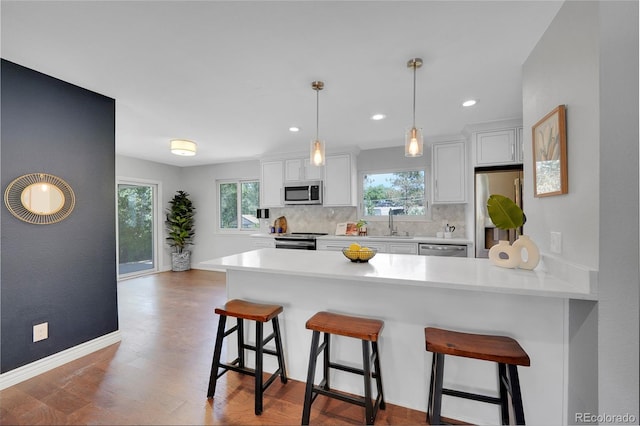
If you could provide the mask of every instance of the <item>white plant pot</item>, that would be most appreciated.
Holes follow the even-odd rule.
[[[172,253],[172,271],[186,271],[190,269],[190,251],[186,250],[181,253]]]

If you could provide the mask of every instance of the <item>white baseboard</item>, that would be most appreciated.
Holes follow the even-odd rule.
[[[121,341],[121,334],[119,330],[111,333],[81,344],[20,367],[0,375],[0,390],[2,390],[55,368]]]

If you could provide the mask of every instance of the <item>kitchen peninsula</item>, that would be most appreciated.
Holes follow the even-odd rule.
[[[386,400],[390,403],[426,411],[431,358],[424,348],[424,326],[432,326],[470,332],[500,334],[516,338],[531,357],[531,367],[520,369],[526,420],[531,424],[567,424],[569,358],[569,299],[595,300],[596,296],[589,270],[579,279],[560,279],[540,270],[533,271],[504,269],[491,265],[487,259],[435,257],[379,253],[368,263],[351,263],[339,252],[325,251],[283,250],[266,248],[203,262],[199,267],[206,269],[227,270],[227,297],[282,304],[285,308],[281,322],[289,377],[305,381],[311,334],[303,325],[317,311],[326,310],[381,319],[386,323],[380,341],[382,373]],[[495,367],[487,363],[452,357],[447,363],[446,384],[464,384],[464,390],[496,394]],[[499,423],[498,411],[494,406],[444,398],[443,415],[478,424]],[[349,339],[337,339],[331,348],[337,360],[356,365],[361,363],[360,347]],[[333,386],[352,393],[361,393],[361,379],[346,377],[338,372],[332,380]],[[266,368],[275,368],[275,363],[265,362]]]

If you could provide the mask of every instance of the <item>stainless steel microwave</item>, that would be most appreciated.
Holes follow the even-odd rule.
[[[309,204],[321,205],[323,202],[323,186],[322,181],[306,181],[302,182],[294,182],[284,185],[284,205],[300,205]]]

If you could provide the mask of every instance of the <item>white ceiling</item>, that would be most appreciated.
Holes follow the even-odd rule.
[[[563,1],[136,1],[1,1],[1,56],[6,59],[116,99],[116,153],[179,166],[209,164],[255,158],[283,151],[306,151],[316,132],[316,92],[310,87],[313,80],[325,81],[325,89],[320,92],[320,138],[326,140],[328,152],[354,146],[363,149],[403,145],[404,129],[411,124],[413,73],[405,64],[413,57],[421,57],[425,63],[417,72],[416,124],[424,129],[426,139],[460,132],[466,124],[521,117],[521,66],[557,12]],[[169,153],[168,145],[171,138],[188,138],[199,143],[196,157],[179,157]],[[460,106],[469,97],[479,101],[472,109]],[[384,121],[372,121],[369,117],[376,112],[388,115]],[[289,126],[300,126],[299,134],[289,132]]]

